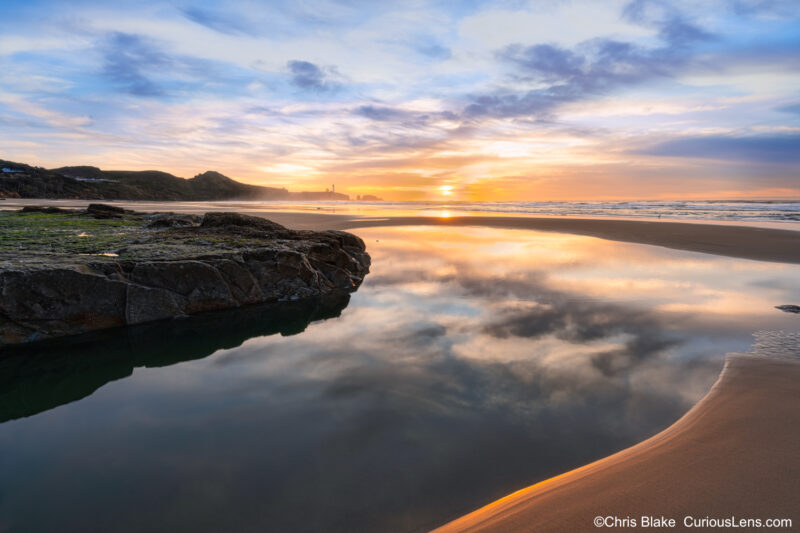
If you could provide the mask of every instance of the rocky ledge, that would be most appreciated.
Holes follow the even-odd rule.
[[[84,211],[26,207],[23,211],[0,212],[0,346],[76,334],[106,328],[143,323],[203,312],[277,301],[305,299],[356,290],[369,270],[370,258],[360,237],[342,231],[294,231],[263,218],[230,213],[209,213],[203,216],[162,213],[142,214],[104,205],[93,205]]]

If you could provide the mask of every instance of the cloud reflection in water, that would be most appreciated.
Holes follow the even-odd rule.
[[[717,377],[725,351],[747,351],[753,329],[798,328],[795,318],[771,309],[795,284],[800,268],[720,258],[571,236],[474,228],[381,228],[358,231],[370,245],[374,270],[339,318],[316,322],[300,335],[257,337],[203,359],[158,369],[136,369],[131,377],[103,387],[88,398],[33,417],[0,425],[1,512],[13,529],[21,522],[42,530],[55,523],[121,529],[221,530],[362,531],[423,531],[508,492],[621,449],[666,427],[702,396]],[[48,514],[37,512],[41,500],[48,501]]]

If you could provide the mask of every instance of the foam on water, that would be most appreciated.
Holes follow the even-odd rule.
[[[800,201],[774,202],[670,201],[592,202],[453,202],[439,201],[417,202],[325,202],[301,203],[300,202],[258,202],[264,205],[280,209],[296,209],[313,211],[356,212],[367,212],[376,211],[439,216],[440,211],[447,211],[450,215],[469,214],[512,214],[547,216],[566,216],[636,218],[656,218],[694,220],[773,222],[800,222]]]
[[[753,334],[755,341],[749,353],[747,354],[761,356],[774,359],[800,361],[800,332],[770,331],[758,331]]]
[[[479,211],[561,215],[643,217],[659,217],[706,220],[800,221],[800,203],[794,202],[777,203],[769,202],[525,202],[523,203],[480,203],[459,205],[459,209]]]

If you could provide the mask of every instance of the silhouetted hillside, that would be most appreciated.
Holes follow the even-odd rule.
[[[349,200],[347,195],[325,192],[313,193],[290,193],[287,189],[243,184],[215,171],[208,171],[189,179],[180,178],[168,173],[159,171],[109,171],[90,166],[76,166],[47,169],[14,162],[0,160],[0,197],[13,198],[31,198],[121,200],[157,200],[190,201],[237,199],[256,200],[324,199],[333,200]]]

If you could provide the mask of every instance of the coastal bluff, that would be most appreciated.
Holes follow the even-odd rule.
[[[369,271],[370,259],[362,239],[344,231],[293,231],[266,219],[232,213],[209,213],[203,216],[166,213],[139,213],[96,203],[84,210],[29,207],[19,211],[0,213],[0,345],[12,345],[211,311],[279,301],[302,300],[355,291]]]

